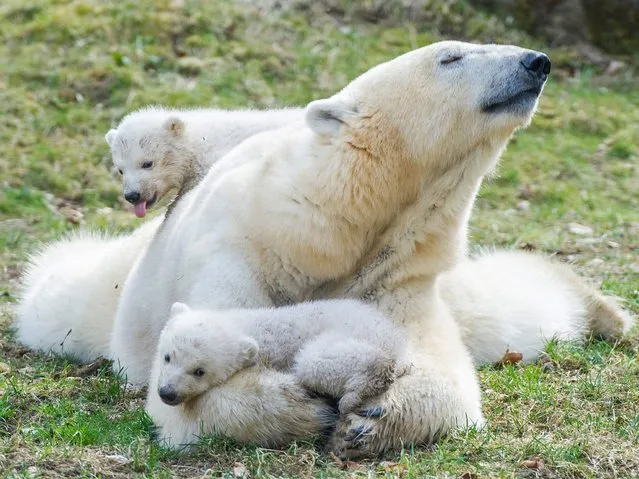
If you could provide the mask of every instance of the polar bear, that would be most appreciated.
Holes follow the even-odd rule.
[[[338,399],[340,413],[350,412],[365,399],[384,392],[397,375],[404,373],[408,365],[401,362],[404,339],[400,331],[377,308],[352,300],[337,300],[317,306],[310,302],[279,308],[275,316],[270,309],[196,310],[182,303],[173,303],[170,319],[161,333],[149,389],[149,410],[153,411],[153,401],[159,397],[164,403],[174,406],[190,400],[223,383],[239,371],[256,364],[258,357],[260,363],[281,371],[290,371],[303,386],[315,393]]]
[[[110,351],[109,346],[115,312],[130,269],[147,246],[163,220],[163,214],[148,221],[131,233],[112,236],[102,233],[87,231],[75,232],[33,253],[22,277],[22,294],[16,313],[15,327],[18,341],[36,351],[65,355],[84,361],[90,361],[100,356],[108,357]]]
[[[556,301],[565,301],[564,316],[546,316],[544,307],[535,309],[543,316],[511,316],[518,301],[543,301],[550,291],[537,281],[538,292],[526,285],[530,267],[540,276],[553,269],[544,258],[534,262],[517,255],[511,268],[496,254],[478,260],[493,277],[490,291],[472,270],[478,262],[463,259],[468,218],[483,175],[493,167],[513,131],[529,122],[551,64],[543,54],[514,47],[443,42],[414,51],[371,69],[333,97],[308,105],[306,123],[249,139],[216,164],[200,185],[186,195],[149,245],[139,249],[140,257],[128,278],[115,323],[111,316],[90,319],[112,326],[111,354],[130,367],[131,377],[145,384],[159,334],[174,301],[185,301],[198,307],[264,307],[315,298],[361,297],[385,313],[407,335],[412,371],[394,382],[387,392],[366,401],[361,411],[341,415],[331,440],[335,453],[351,457],[370,455],[411,442],[428,442],[455,426],[482,421],[479,392],[471,357],[463,342],[482,360],[489,360],[489,348],[529,349],[531,356],[543,348],[544,336],[558,332],[576,334],[587,327],[615,338],[628,328],[628,318],[592,291],[573,286],[576,282],[554,271],[552,285],[560,284],[567,297],[554,296]],[[293,438],[305,438],[334,423],[330,408],[303,391],[290,373],[269,369],[249,368],[231,377],[227,383],[202,395],[185,410],[167,407],[152,416],[162,426],[179,425],[179,442],[193,442],[200,433],[217,432],[244,442],[280,445]],[[474,317],[456,290],[478,289],[474,301],[486,300],[486,316]],[[220,239],[228,246],[246,248],[235,256],[223,256]],[[510,288],[510,274],[524,289]],[[251,261],[260,263],[263,270],[256,272]],[[251,188],[258,177],[261,188]],[[247,263],[243,254],[254,253]],[[239,236],[244,227],[252,233]]]
[[[579,340],[593,334],[613,341],[618,340],[634,324],[630,314],[619,307],[617,298],[604,296],[583,280],[567,265],[541,254],[519,251],[499,251],[483,250],[473,257],[462,260],[452,269],[443,273],[438,280],[438,286],[444,301],[449,308],[460,328],[463,341],[477,366],[499,362],[507,350],[520,352],[525,363],[536,361],[550,339]]]
[[[544,54],[515,47],[443,42],[410,52],[365,72],[333,97],[308,104],[305,123],[251,136],[213,167],[204,179],[179,202],[132,271],[120,301],[111,342],[112,352],[132,382],[146,383],[157,341],[174,302],[185,302],[196,308],[261,308],[329,298],[361,298],[377,307],[406,333],[411,372],[397,379],[385,393],[365,401],[364,409],[385,411],[380,417],[351,413],[340,416],[332,441],[335,452],[348,455],[373,454],[403,443],[430,441],[454,426],[483,423],[479,387],[473,363],[458,327],[437,286],[438,276],[464,257],[467,224],[474,199],[484,175],[493,168],[513,132],[530,121],[550,69],[550,62]],[[236,379],[206,392],[192,407],[194,417],[182,416],[183,423],[195,420],[202,429],[271,445],[314,433],[323,428],[321,406],[287,382],[279,391],[272,372],[249,369],[232,376]],[[229,388],[245,400],[224,405]],[[268,398],[272,407],[268,412],[256,407]],[[158,411],[154,419],[161,421],[174,412]]]
[[[208,171],[212,164],[242,141],[256,133],[276,128],[292,122],[303,120],[304,110],[299,108],[264,110],[240,110],[200,109],[182,110],[159,107],[147,107],[131,113],[124,117],[116,129],[110,129],[104,137],[111,150],[114,168],[123,176],[124,198],[133,205],[136,216],[145,217],[147,208],[151,207],[168,192],[175,188],[180,196],[192,188]]]

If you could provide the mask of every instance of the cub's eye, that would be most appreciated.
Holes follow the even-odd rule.
[[[143,169],[149,169],[153,166],[153,162],[151,161],[147,161],[143,163],[142,166]]]
[[[164,360],[166,363],[170,363],[170,355],[168,354],[167,353],[164,357]]]
[[[458,61],[462,59],[462,55],[456,55],[452,54],[443,58],[440,62],[441,65],[447,65]]]
[[[193,375],[197,377],[202,377],[205,373],[205,372],[202,368],[198,368],[193,371]]]
[[[119,174],[122,175],[123,175],[123,173],[122,169],[118,169]]]

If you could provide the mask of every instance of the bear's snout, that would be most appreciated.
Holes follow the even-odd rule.
[[[180,403],[177,392],[172,386],[163,386],[158,389],[158,393],[162,401],[168,405],[177,405]]]
[[[548,56],[539,52],[530,52],[524,56],[524,57],[521,61],[522,66],[531,73],[544,81],[551,70],[551,62]]]

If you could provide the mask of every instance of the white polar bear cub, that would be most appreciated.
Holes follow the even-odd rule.
[[[401,357],[405,339],[398,329],[376,308],[354,300],[337,300],[324,303],[321,307],[312,302],[275,309],[271,308],[217,311],[191,308],[185,304],[177,302],[172,306],[171,317],[160,337],[156,360],[158,366],[157,375],[152,378],[149,396],[159,396],[167,405],[178,405],[228,381],[231,376],[259,361],[262,365],[284,371],[291,370],[302,386],[315,393],[339,399],[339,411],[345,413],[354,410],[364,399],[383,393],[405,368]]]
[[[173,188],[179,189],[179,195],[186,193],[205,175],[213,164],[234,147],[250,136],[263,131],[275,129],[292,122],[303,120],[304,110],[299,108],[264,110],[230,110],[208,109],[179,110],[160,107],[148,107],[126,115],[117,128],[108,131],[105,138],[111,149],[114,166],[123,177],[124,198],[133,205],[136,216],[144,217],[147,210]]]

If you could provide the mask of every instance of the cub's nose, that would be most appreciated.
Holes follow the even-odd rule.
[[[541,79],[545,79],[551,70],[551,62],[547,55],[537,52],[531,52],[527,53],[521,61],[521,64],[529,71],[536,76]]]
[[[158,389],[158,393],[163,402],[169,405],[173,405],[177,404],[177,392],[172,387],[168,386],[164,386]]]
[[[130,203],[134,204],[138,202],[139,202],[141,196],[139,192],[135,191],[136,192],[129,192],[125,194],[125,199]]]

